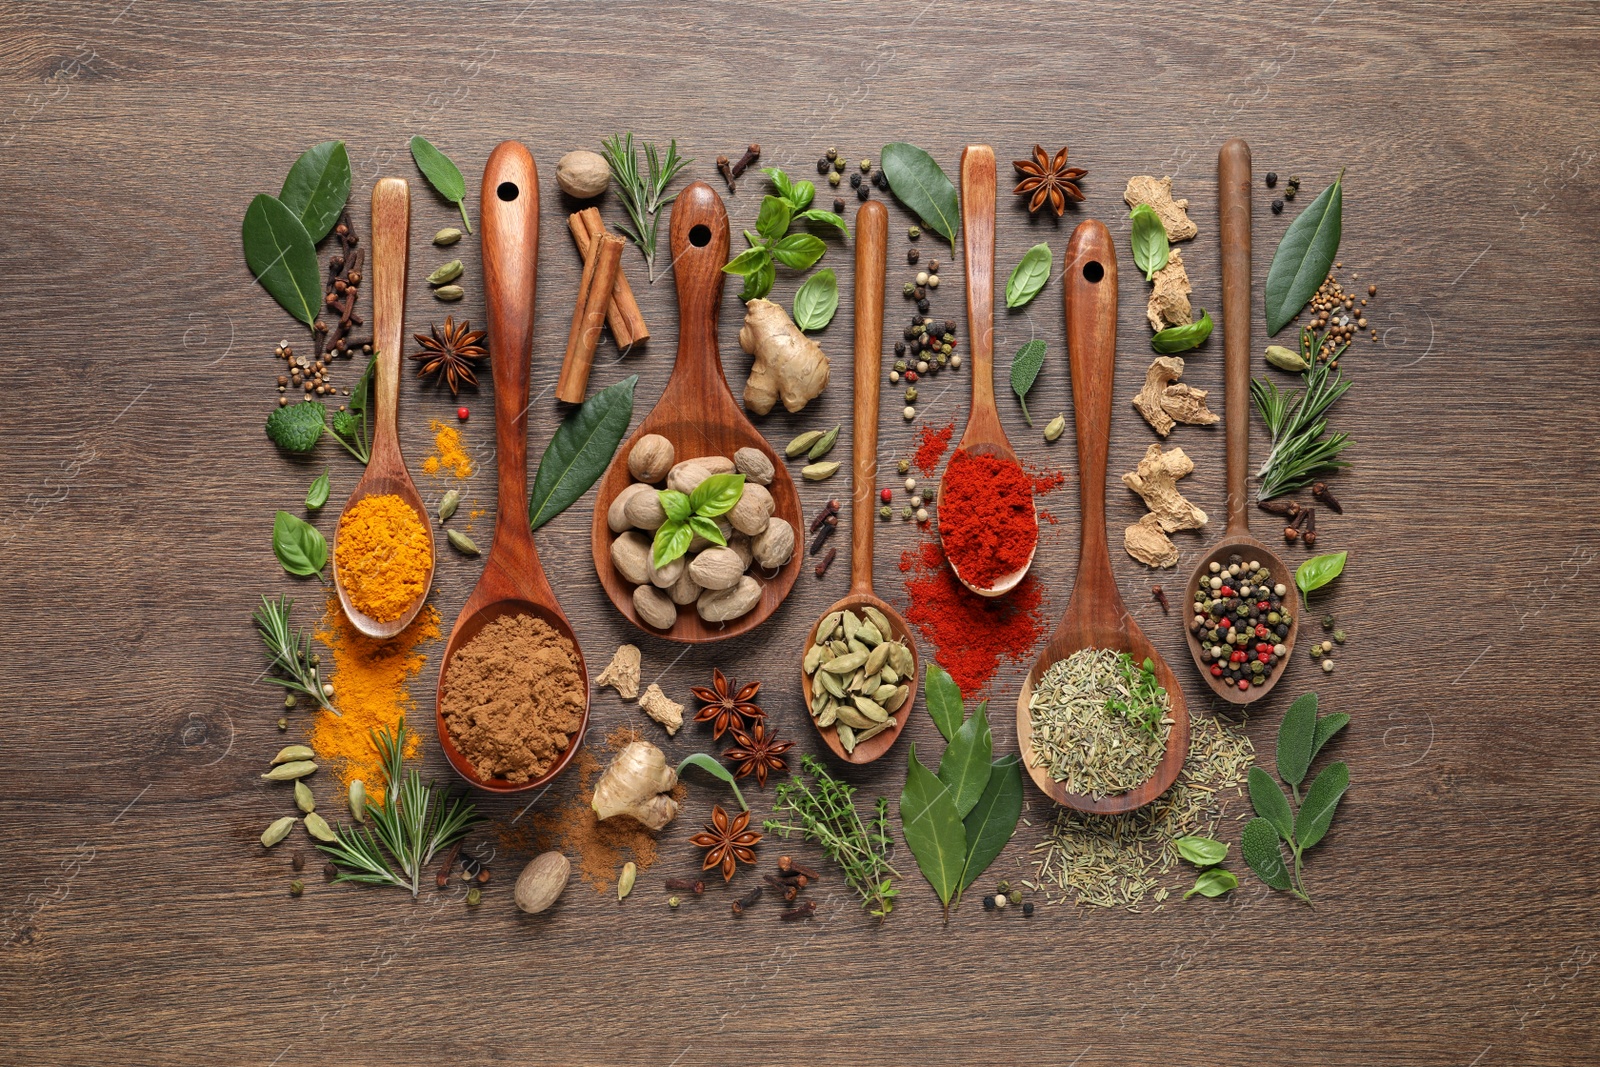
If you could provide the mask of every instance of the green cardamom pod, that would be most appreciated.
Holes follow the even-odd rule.
[[[479,548],[470,537],[458,529],[452,529],[447,532],[447,538],[450,544],[461,553],[471,556],[476,556],[480,554]]]
[[[785,448],[785,453],[787,457],[792,459],[808,452],[813,445],[822,437],[822,431],[812,430],[803,433],[794,438]]]
[[[637,867],[635,862],[629,861],[624,866],[619,877],[617,888],[617,898],[619,902],[623,900],[632,892],[637,876]]]
[[[827,461],[816,463],[811,463],[802,469],[803,479],[811,481],[819,481],[827,479],[837,472],[841,465],[840,461]]]
[[[309,814],[313,812],[315,808],[314,796],[303,780],[296,780],[294,784],[294,796],[296,804],[300,811]]]
[[[820,460],[834,448],[839,436],[840,426],[836,426],[822,435],[809,449],[807,455],[808,460],[812,462]]]
[[[1066,425],[1064,414],[1058,414],[1058,416],[1051,420],[1044,429],[1044,437],[1047,442],[1053,442],[1060,438],[1064,432]]]
[[[323,817],[313,812],[308,812],[305,817],[305,826],[308,833],[317,840],[329,843],[337,841],[337,836]]]
[[[462,300],[465,292],[459,285],[449,284],[433,290],[435,297],[442,301],[451,302]]]
[[[458,510],[461,495],[457,489],[450,489],[444,496],[439,503],[437,511],[438,518],[441,523],[448,521]]]
[[[432,243],[437,246],[444,247],[452,245],[460,241],[463,235],[461,230],[452,227],[448,227],[438,231],[433,238]]]
[[[302,744],[298,744],[283,747],[271,761],[274,766],[289,762],[314,759],[315,753],[310,747]]]
[[[314,772],[318,769],[318,764],[309,760],[297,760],[272,767],[267,773],[260,776],[264,779],[274,781],[290,781],[297,780]]]
[[[462,275],[464,269],[462,261],[458,259],[442,265],[432,272],[427,278],[427,284],[435,286],[441,286],[454,281]]]
[[[349,783],[348,792],[348,802],[353,817],[357,823],[366,823],[366,793],[363,780],[354,779]]]
[[[260,840],[264,847],[271,848],[285,839],[298,820],[294,817],[286,816],[273,822],[262,834]]]
[[[1265,350],[1265,357],[1268,364],[1281,370],[1297,373],[1301,373],[1308,369],[1309,363],[1301,354],[1283,346],[1275,345],[1268,345]]]

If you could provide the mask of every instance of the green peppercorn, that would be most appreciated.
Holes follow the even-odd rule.
[[[892,518],[893,510],[889,505],[883,505],[879,510],[880,519],[881,518],[886,520]]]
[[[1021,892],[1014,890],[1009,893],[1007,898],[1010,905],[1017,905],[1021,903]]]
[[[285,697],[284,706],[287,709],[293,709],[296,705],[295,697],[292,694]]]
[[[893,369],[897,372],[904,373],[907,369],[907,364],[905,360],[901,359],[895,361]]]
[[[910,469],[910,462],[906,459],[901,459],[897,465],[898,472],[903,475],[908,473]]]
[[[680,905],[682,900],[677,896],[670,896],[667,901],[668,906],[676,910]]]
[[[915,240],[919,239],[921,235],[921,231],[919,227],[915,225],[911,225],[908,230],[908,236],[911,240]]]
[[[828,175],[828,181],[831,186],[837,187],[841,181],[841,176],[836,170]]]
[[[1330,614],[1322,617],[1321,623],[1322,627],[1325,631],[1330,631],[1334,629],[1335,625],[1335,618]]]
[[[286,731],[288,726],[288,720],[281,716],[277,723],[278,728],[280,732]]]
[[[1333,639],[1336,643],[1341,645],[1346,642],[1346,633],[1341,629],[1337,629],[1333,631]]]
[[[289,892],[292,897],[300,897],[304,890],[304,885],[303,881],[297,879],[292,881],[289,886]]]
[[[468,891],[464,900],[468,906],[477,906],[481,901],[482,896],[481,891],[477,886],[473,886]]]
[[[914,403],[917,398],[917,389],[913,386],[906,389],[905,400],[907,404]]]
[[[872,163],[870,159],[863,158],[859,164],[860,169],[863,173],[870,172],[872,165]]]
[[[914,516],[914,509],[906,505],[901,512],[901,517],[903,521],[908,521]]]
[[[833,165],[835,171],[842,174],[846,166],[846,162],[842,157],[834,160]]]
[[[916,286],[912,283],[906,283],[903,290],[903,295],[909,298],[914,296],[916,292]]]

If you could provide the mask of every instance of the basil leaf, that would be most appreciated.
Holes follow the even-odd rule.
[[[1247,864],[1260,879],[1272,888],[1287,891],[1290,887],[1290,876],[1284,863],[1277,833],[1270,822],[1264,818],[1257,818],[1247,823],[1242,833],[1241,850]]]
[[[948,673],[936,664],[930,663],[926,669],[924,683],[925,705],[931,719],[947,742],[953,738],[964,719],[961,691]]]
[[[1239,884],[1236,875],[1224,868],[1214,868],[1200,873],[1193,887],[1184,893],[1183,899],[1187,900],[1194,895],[1199,894],[1209,898],[1216,898],[1236,888]]]
[[[1342,170],[1339,179],[1321,194],[1290,224],[1274,255],[1265,285],[1265,310],[1269,336],[1274,335],[1295,317],[1322,284],[1336,258],[1342,232]]]
[[[721,269],[726,273],[747,277],[760,270],[763,265],[770,265],[771,252],[764,245],[757,245],[741,253]]]
[[[1175,840],[1174,844],[1178,853],[1184,860],[1199,867],[1207,867],[1221,863],[1226,857],[1229,846],[1224,842],[1202,836],[1185,836]]]
[[[719,526],[712,520],[703,516],[691,515],[687,521],[690,529],[695,534],[719,546],[726,546],[727,542],[725,537]]]
[[[770,293],[775,281],[775,268],[772,257],[767,248],[763,247],[760,251],[769,253],[762,258],[756,269],[746,276],[740,299],[746,302],[766,297]]]
[[[678,491],[672,490],[657,490],[657,496],[668,519],[678,522],[687,522],[692,512],[688,496]]]
[[[1026,305],[1041,291],[1049,278],[1053,261],[1051,252],[1047,243],[1038,243],[1028,250],[1011,273],[1006,286],[1006,304],[1009,309]]]
[[[281,510],[276,513],[272,537],[272,545],[275,556],[288,574],[299,576],[319,576],[327,561],[327,544],[322,534],[315,527],[291,514]]]
[[[465,181],[458,167],[429,141],[419,135],[411,138],[410,149],[417,166],[438,194],[458,207],[467,233],[473,233],[464,202],[466,191]]]
[[[801,331],[819,330],[826,326],[834,316],[838,307],[839,295],[836,275],[833,269],[827,267],[808,278],[797,291],[793,306],[793,321]]]
[[[789,192],[784,195],[796,212],[804,212],[814,200],[815,188],[813,182],[803,180],[793,184]]]
[[[308,489],[305,499],[305,506],[311,510],[318,510],[327,502],[330,492],[330,481],[329,472],[325,470],[318,478],[313,481]]]
[[[822,223],[836,227],[847,237],[849,236],[848,226],[842,217],[831,211],[819,209],[812,209],[800,212],[794,217],[798,220]]]
[[[1209,313],[1202,309],[1200,320],[1190,324],[1170,327],[1153,335],[1151,339],[1152,349],[1158,353],[1170,355],[1187,351],[1198,346],[1208,338],[1213,331],[1214,323]]]
[[[950,792],[959,817],[965,817],[975,806],[986,787],[990,773],[993,746],[991,729],[984,704],[960,725],[944,751],[936,774]]]
[[[757,232],[768,244],[775,242],[787,232],[793,212],[793,205],[785,198],[768,195],[763,198],[756,225]]]
[[[283,308],[308,327],[312,324],[322,306],[321,274],[313,241],[298,216],[278,199],[266,194],[258,194],[248,207],[242,224],[242,237],[247,263],[255,278]]]
[[[1336,762],[1326,767],[1313,782],[1305,797],[1295,821],[1295,838],[1302,852],[1318,844],[1327,832],[1342,797],[1349,785],[1349,767],[1343,762]]]
[[[1033,385],[1040,371],[1046,352],[1046,346],[1043,339],[1035,338],[1022,346],[1014,356],[1011,371],[1011,383],[1014,393],[1018,396],[1026,422],[1031,427],[1031,416],[1027,409],[1025,399],[1027,393]]]
[[[986,786],[976,805],[964,816],[963,825],[967,847],[960,887],[963,892],[988,868],[1012,837],[1022,811],[1023,789],[1020,757],[1012,753],[993,761]]]
[[[804,270],[809,268],[822,257],[826,249],[824,242],[814,235],[805,233],[796,233],[781,237],[770,245],[773,258],[779,263],[792,269]]]
[[[1251,767],[1248,776],[1248,788],[1253,807],[1257,815],[1269,822],[1284,841],[1289,841],[1293,833],[1294,817],[1288,801],[1281,789],[1261,767]]]
[[[1318,719],[1316,723],[1312,748],[1312,760],[1318,754],[1325,743],[1350,722],[1351,718],[1347,713],[1332,713]]]
[[[1153,281],[1153,274],[1167,265],[1170,254],[1170,244],[1164,225],[1159,216],[1148,204],[1140,203],[1130,211],[1131,240],[1134,262],[1144,273],[1146,282]]]
[[[1278,734],[1276,761],[1279,776],[1284,782],[1296,787],[1300,785],[1309,769],[1313,753],[1313,741],[1316,727],[1317,697],[1313,691],[1297,698],[1285,712]]]
[[[692,766],[703,770],[727,784],[731,789],[742,810],[748,811],[749,807],[740,790],[733,774],[716,759],[705,753],[693,753],[682,760],[675,772],[680,778],[686,769]]]
[[[1309,598],[1310,593],[1326,585],[1341,574],[1348,557],[1348,551],[1310,557],[1298,566],[1295,576],[1296,584],[1303,596]]]
[[[658,528],[655,534],[652,546],[652,556],[654,568],[659,569],[685,554],[693,538],[693,532],[689,524],[668,519]]]
[[[906,783],[899,803],[903,834],[922,872],[934,888],[946,910],[958,891],[966,860],[966,841],[965,830],[951,794],[942,782],[918,761],[913,743],[909,754]]]
[[[947,240],[953,247],[959,224],[960,206],[956,189],[934,159],[925,151],[907,143],[900,142],[885,145],[880,154],[880,165],[894,195],[908,208],[918,215],[924,225]]]
[[[286,451],[294,453],[304,453],[313,450],[325,427],[325,409],[322,403],[317,401],[300,401],[286,406],[273,409],[266,421],[265,432],[273,442]]]
[[[607,468],[631,421],[636,374],[598,392],[583,403],[579,409],[566,417],[553,435],[541,458],[534,480],[529,503],[530,526],[536,530],[583,496]]]
[[[729,472],[710,476],[697,485],[689,496],[689,503],[695,515],[707,518],[714,518],[726,513],[737,503],[743,492],[745,481],[745,474]]]
[[[780,197],[789,199],[793,187],[790,179],[781,168],[773,167],[761,168],[761,173],[765,174],[772,182]]]
[[[342,140],[321,142],[304,152],[290,169],[279,195],[280,201],[298,216],[314,243],[319,242],[332,230],[348,200],[351,181],[351,169],[345,144]]]

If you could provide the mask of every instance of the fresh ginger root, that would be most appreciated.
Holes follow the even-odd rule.
[[[661,750],[647,741],[634,741],[625,746],[606,768],[595,787],[591,805],[598,819],[603,820],[619,815],[631,816],[651,830],[661,830],[677,814],[678,804],[669,794],[677,782],[677,774],[667,763]]]
[[[747,408],[761,415],[769,414],[779,397],[788,411],[797,412],[823,391],[828,381],[829,361],[818,344],[804,335],[794,324],[782,306],[764,299],[748,301],[745,320],[739,335],[741,347],[755,358],[745,390],[744,401]]]

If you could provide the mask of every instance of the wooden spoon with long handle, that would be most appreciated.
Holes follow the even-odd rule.
[[[1082,811],[1111,814],[1133,810],[1159,797],[1176,781],[1189,747],[1189,717],[1179,681],[1126,610],[1111,566],[1106,529],[1105,496],[1114,379],[1117,303],[1117,270],[1115,249],[1106,227],[1096,219],[1079,223],[1067,246],[1064,271],[1064,298],[1080,475],[1081,532],[1079,570],[1066,614],[1024,682],[1017,704],[1018,741],[1024,763],[1037,786],[1057,803]],[[1151,659],[1158,682],[1170,695],[1172,720],[1163,757],[1151,779],[1125,793],[1098,798],[1067,792],[1044,767],[1035,764],[1029,703],[1038,682],[1049,666],[1085,648],[1106,649],[1128,653],[1136,664]]]
[[[851,585],[848,594],[823,612],[823,618],[836,611],[873,607],[886,617],[893,633],[884,637],[903,639],[912,653],[913,666],[904,682],[910,689],[906,699],[892,716],[892,725],[845,751],[834,726],[817,728],[825,743],[842,760],[857,764],[869,763],[886,753],[898,737],[916,701],[918,679],[916,642],[900,613],[873,593],[873,558],[875,523],[874,488],[876,483],[880,377],[888,218],[886,209],[879,201],[868,201],[857,213],[851,539]],[[802,669],[801,684],[808,709],[813,695],[811,679]],[[814,644],[817,626],[810,628],[802,654],[810,652]]]
[[[414,511],[430,539],[427,569],[421,592],[399,617],[383,622],[360,611],[351,601],[338,565],[338,532],[334,540],[334,582],[342,608],[354,627],[367,636],[383,641],[403,631],[417,616],[431,587],[436,554],[429,514],[408,473],[398,443],[397,420],[410,223],[409,186],[403,178],[381,178],[372,192],[371,282],[375,373],[367,404],[374,422],[373,441],[366,471],[344,506],[345,513],[368,496],[396,495]]]
[[[527,419],[539,225],[539,201],[536,166],[525,146],[509,140],[495,147],[486,163],[480,197],[481,238],[491,368],[493,372],[498,496],[492,547],[483,572],[454,624],[440,666],[436,716],[441,748],[454,769],[470,784],[495,793],[518,792],[541,787],[560,773],[576,754],[589,718],[589,688],[581,648],[542,570],[529,523],[527,492]],[[581,722],[562,753],[544,774],[524,782],[481,778],[455,747],[443,715],[445,684],[454,654],[488,624],[507,615],[535,615],[572,642],[584,686]]]

